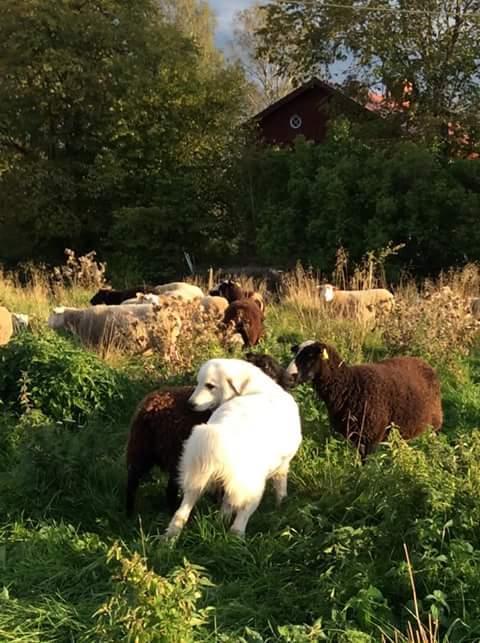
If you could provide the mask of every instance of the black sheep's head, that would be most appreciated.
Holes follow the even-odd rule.
[[[267,375],[282,387],[282,388],[287,389],[291,387],[293,383],[292,379],[285,369],[273,358],[271,356],[264,354],[258,354],[250,352],[246,354],[246,360],[258,367]]]
[[[299,384],[305,382],[314,380],[316,377],[324,375],[331,370],[332,365],[336,366],[339,360],[338,355],[334,349],[330,346],[321,342],[308,340],[299,345],[292,346],[292,351],[295,356],[287,369],[287,373]]]
[[[112,290],[110,286],[106,288],[102,288],[91,298],[90,303],[92,305],[98,305],[103,304],[108,302],[109,298],[109,296]]]
[[[244,295],[241,287],[238,283],[234,281],[229,279],[222,282],[215,288],[209,291],[209,294],[213,296],[220,296],[225,298],[230,303],[237,300],[242,299]]]

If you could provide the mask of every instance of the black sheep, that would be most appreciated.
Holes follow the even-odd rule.
[[[148,286],[137,286],[137,287],[120,290],[116,290],[109,287],[100,289],[90,300],[90,305],[99,305],[103,304],[108,305],[119,305],[124,301],[131,298],[134,298],[138,292],[145,293],[150,293],[154,292],[154,287]]]
[[[430,425],[435,430],[440,429],[443,419],[440,385],[436,372],[422,359],[414,357],[397,357],[374,363],[348,366],[333,347],[317,341],[309,341],[292,349],[296,356],[286,371],[300,383],[311,380],[318,395],[326,404],[332,428],[353,442],[363,459],[374,449],[377,444],[386,438],[392,425],[397,426],[401,435],[406,441],[420,435]]]

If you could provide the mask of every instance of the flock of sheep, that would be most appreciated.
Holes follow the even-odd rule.
[[[167,538],[177,536],[185,525],[195,504],[204,492],[213,490],[221,506],[221,513],[231,524],[231,532],[243,536],[249,520],[261,501],[267,480],[271,479],[278,504],[286,497],[289,466],[302,442],[301,414],[289,389],[308,381],[326,406],[332,429],[344,436],[356,449],[363,461],[395,426],[405,440],[415,438],[428,427],[439,430],[443,420],[440,384],[434,369],[420,358],[400,357],[359,365],[347,365],[334,347],[313,339],[292,347],[293,359],[286,369],[268,355],[246,352],[243,359],[210,359],[199,368],[196,387],[182,386],[153,391],[140,402],[131,421],[127,449],[126,511],[130,516],[134,513],[136,492],[142,479],[154,465],[168,474],[166,494],[168,507],[173,516],[165,534]],[[101,289],[91,299],[92,306],[84,309],[56,308],[47,322],[54,329],[67,328],[83,338],[102,338],[108,327],[148,320],[153,311],[168,311],[173,304],[185,303],[214,314],[221,325],[233,327],[245,347],[256,346],[264,331],[264,300],[258,292],[246,292],[233,280],[224,280],[206,296],[198,286],[182,282],[125,290]],[[392,310],[394,296],[386,289],[343,291],[326,284],[318,288],[323,304],[342,316],[369,321],[381,310]]]
[[[194,506],[204,492],[212,490],[221,504],[221,513],[228,520],[232,519],[231,532],[243,536],[249,519],[260,503],[267,480],[271,479],[278,504],[286,496],[289,466],[301,443],[302,433],[299,409],[289,389],[297,384],[310,381],[327,408],[331,426],[353,444],[363,460],[396,426],[405,439],[414,438],[427,428],[440,429],[443,418],[439,382],[435,371],[423,360],[412,357],[399,357],[372,364],[348,366],[332,346],[311,340],[292,348],[294,358],[286,370],[269,355],[246,353],[244,359],[210,359],[201,366],[196,387],[180,386],[154,391],[142,400],[132,418],[127,448],[127,468],[126,509],[129,516],[134,513],[136,493],[142,479],[155,465],[168,474],[166,494],[168,507],[173,516],[165,534],[167,538],[176,537],[185,525]],[[193,285],[177,283],[151,289],[123,291],[102,289],[90,300],[94,306],[112,310],[161,305],[161,298],[174,297],[217,307],[224,324],[232,323],[246,347],[256,345],[263,333],[264,303],[259,293],[243,291],[238,283],[226,279],[206,296]],[[320,287],[320,296],[326,305],[355,318],[369,319],[380,309],[390,310],[395,301],[388,290],[340,291],[327,284]]]

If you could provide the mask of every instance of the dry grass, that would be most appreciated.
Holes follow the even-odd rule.
[[[387,348],[394,353],[410,353],[420,354],[435,363],[452,364],[459,355],[467,354],[479,334],[480,323],[473,318],[470,312],[469,293],[475,288],[480,275],[479,268],[471,264],[460,270],[451,271],[434,282],[428,279],[419,290],[413,283],[408,283],[396,291],[394,310],[380,319],[380,326]]]
[[[407,546],[404,543],[404,548],[409,574],[415,612],[412,616],[414,617],[414,623],[409,622],[407,626],[407,631],[406,636],[397,630],[393,633],[393,638],[382,633],[382,643],[439,643],[440,639],[439,634],[439,624],[438,620],[433,618],[431,614],[428,615],[428,621],[426,625],[421,620],[417,595],[412,566]]]

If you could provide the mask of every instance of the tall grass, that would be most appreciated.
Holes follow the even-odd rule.
[[[193,383],[198,364],[213,355],[230,355],[219,342],[187,340],[179,345],[180,361],[168,364],[157,356],[93,355],[72,339],[41,331],[52,305],[86,303],[92,290],[81,285],[52,284],[49,274],[40,270],[25,286],[6,273],[0,278],[0,299],[19,312],[34,312],[38,319],[31,332],[0,349],[4,387],[0,407],[0,641],[51,642],[136,642],[301,643],[327,641],[334,643],[466,643],[480,640],[480,356],[477,325],[465,332],[470,320],[464,304],[477,288],[478,267],[469,266],[464,271],[453,271],[428,284],[405,283],[395,291],[397,307],[372,330],[353,321],[332,319],[318,302],[317,277],[299,268],[287,277],[282,301],[267,306],[266,335],[258,348],[287,363],[291,341],[314,337],[333,342],[347,360],[358,361],[412,351],[438,364],[444,395],[445,425],[440,435],[425,434],[410,444],[402,441],[396,431],[362,467],[352,447],[330,432],[325,408],[307,384],[293,390],[302,415],[303,443],[292,464],[288,497],[282,509],[276,509],[270,488],[252,519],[245,542],[228,535],[213,503],[205,497],[177,544],[166,544],[158,538],[168,521],[163,495],[165,480],[157,471],[141,486],[139,517],[130,523],[124,516],[125,448],[131,414],[145,392],[165,383]],[[381,271],[373,270],[361,281],[345,285],[382,284]]]

